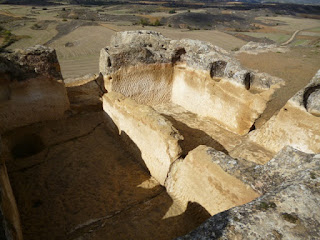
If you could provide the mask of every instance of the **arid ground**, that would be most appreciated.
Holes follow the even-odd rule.
[[[25,48],[37,44],[44,44],[56,49],[64,77],[66,78],[98,72],[98,61],[101,48],[107,46],[114,32],[129,30],[148,29],[161,32],[165,36],[173,39],[190,38],[208,42],[228,50],[236,51],[249,41],[255,41],[281,44],[287,41],[295,31],[301,30],[289,45],[293,52],[283,63],[273,65],[277,58],[273,60],[273,56],[278,57],[278,54],[271,54],[267,60],[263,61],[263,65],[266,72],[272,73],[276,71],[283,72],[283,67],[303,58],[303,63],[307,66],[316,64],[320,45],[320,20],[287,15],[277,15],[267,10],[255,11],[232,11],[213,9],[178,9],[174,15],[167,12],[172,8],[151,5],[87,6],[73,6],[69,5],[40,7],[34,6],[22,6],[0,5],[0,25],[16,36],[19,40],[10,45],[7,49]],[[315,68],[301,70],[308,78],[314,74]],[[250,68],[250,63],[262,64],[262,62],[256,63],[254,56],[243,63]],[[304,52],[311,54],[306,58],[294,52]],[[150,26],[158,19],[161,26]],[[141,24],[143,17],[148,23]],[[290,76],[288,67],[285,72]],[[4,36],[1,37],[0,41],[4,41]],[[242,62],[244,57],[239,57]],[[271,67],[273,71],[268,72]]]

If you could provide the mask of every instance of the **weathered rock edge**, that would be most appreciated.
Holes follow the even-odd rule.
[[[184,139],[183,138],[170,122],[150,107],[138,104],[134,100],[125,97],[119,93],[111,92],[103,95],[103,108],[117,126],[119,130],[119,132],[124,131],[138,147],[141,153],[141,156],[145,163],[151,174],[160,184],[164,185],[165,180],[169,171],[171,164],[180,157],[182,150],[177,141]]]
[[[167,191],[174,199],[178,199],[182,204],[186,205],[190,202],[196,202],[203,207],[212,215],[249,202],[258,197],[260,195],[241,179],[236,177],[225,168],[230,165],[238,163],[235,160],[225,154],[210,147],[201,145],[189,152],[185,159],[180,159],[174,162],[171,167],[165,185]]]
[[[0,133],[10,130],[14,128],[45,120],[53,120],[61,118],[65,111],[69,109],[69,102],[65,87],[62,81],[62,77],[59,64],[55,50],[42,46],[37,46],[23,50],[18,51],[12,54],[0,55]]]
[[[201,239],[205,240],[220,239],[228,240],[235,239],[320,239],[320,207],[318,203],[320,196],[320,155],[309,154],[301,152],[293,148],[288,146],[281,151],[270,161],[265,165],[257,165],[241,160],[237,160],[232,164],[221,163],[221,167],[227,171],[242,179],[253,187],[263,195],[255,200],[244,205],[236,207],[213,216],[195,230],[185,236],[177,238],[178,240],[187,239]]]
[[[190,202],[196,202],[201,205],[212,215],[230,208],[236,206],[249,202],[259,196],[249,185],[233,176],[219,166],[219,163],[225,161],[234,161],[232,158],[211,148],[209,149],[216,154],[214,158],[208,153],[206,146],[200,146],[190,152],[184,159],[181,155],[182,151],[179,141],[183,141],[183,136],[176,130],[168,120],[157,112],[151,107],[139,104],[133,100],[115,92],[110,92],[103,95],[103,106],[104,110],[115,124],[119,131],[120,135],[123,131],[130,138],[140,151],[141,157],[150,173],[160,184],[165,186],[168,192],[173,198],[185,206]]]
[[[285,105],[281,110],[259,129],[250,133],[248,137],[249,142],[253,142],[275,154],[281,150],[284,146],[289,145],[301,151],[309,153],[320,153],[320,69],[311,80],[309,84],[301,90],[296,93]],[[235,149],[233,154],[248,160],[253,160],[251,155],[247,155],[246,150],[242,147]]]

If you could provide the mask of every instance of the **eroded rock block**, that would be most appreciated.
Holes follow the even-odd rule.
[[[26,125],[40,121],[61,118],[64,113],[69,107],[69,103],[65,88],[63,83],[56,80],[62,79],[59,65],[55,51],[49,48],[41,46],[37,46],[32,48],[9,55],[4,56],[0,56],[1,60],[0,69],[0,133],[17,127]]]
[[[275,154],[281,150],[284,146],[289,145],[307,153],[318,153],[320,150],[320,123],[319,110],[320,106],[319,102],[320,94],[319,96],[320,82],[320,70],[318,72],[307,86],[290,99],[277,115],[273,116],[266,124],[259,129],[249,134],[249,140],[258,144],[269,151]],[[240,148],[234,150],[240,153],[238,156],[252,161],[255,156],[247,155],[244,149]],[[264,160],[268,161],[269,159]]]
[[[255,191],[238,176],[232,173],[231,169],[240,164],[237,161],[221,152],[217,151],[212,148],[202,145],[191,151],[189,153],[186,158],[177,160],[172,166],[165,185],[168,193],[175,199],[178,199],[185,204],[189,202],[196,202],[202,206],[212,215],[213,215],[239,205],[247,203],[258,197],[260,194]],[[251,163],[247,163],[248,167]]]
[[[252,202],[231,209],[213,216],[198,228],[187,235],[176,239],[202,239],[206,240],[213,239],[299,239],[316,239],[320,238],[319,227],[320,229],[320,208],[318,201],[320,194],[319,190],[320,178],[320,173],[319,169],[320,159],[320,155],[306,154],[290,147],[286,147],[272,160],[265,165],[247,169],[252,177],[247,179],[263,195]]]
[[[141,152],[141,156],[150,172],[153,177],[155,177],[163,186],[172,162],[179,158],[182,151],[177,141],[184,139],[174,127],[173,127],[171,123],[149,106],[141,105],[129,98],[124,97],[121,93],[111,92],[103,95],[103,108],[117,126],[121,135],[122,131],[126,133],[136,145]]]
[[[61,72],[60,65],[57,58],[56,52],[54,49],[40,45],[35,45],[37,46],[32,47],[22,50],[17,50],[12,54],[6,56],[8,60],[18,65],[17,68],[23,69],[20,75],[13,75],[12,80],[20,81],[28,78],[32,78],[40,75],[53,80],[61,80],[62,76]],[[11,76],[13,71],[9,69],[8,70]]]

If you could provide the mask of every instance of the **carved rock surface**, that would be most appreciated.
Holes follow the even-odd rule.
[[[202,206],[212,215],[219,213],[232,207],[248,203],[260,195],[251,188],[251,187],[242,181],[242,179],[238,179],[220,166],[221,165],[225,164],[226,167],[237,163],[234,159],[212,148],[202,145],[189,152],[186,158],[177,160],[172,166],[165,185],[168,193],[175,199],[178,199],[186,205],[189,202],[196,202]]]
[[[238,83],[243,86],[248,85],[248,74],[258,82],[260,82],[260,76],[249,70],[242,67],[239,62],[232,57],[228,52],[223,49],[203,41],[187,39],[177,40],[173,40],[166,38],[161,34],[157,32],[145,30],[137,31],[118,32],[112,37],[110,46],[102,49],[100,56],[100,72],[106,75],[116,71],[123,67],[136,65],[139,63],[147,64],[156,63],[167,63],[186,62],[189,67],[201,70],[209,71],[212,77],[227,77],[231,81]],[[273,83],[265,84],[272,79],[266,78],[262,80],[264,84],[255,85],[258,88],[266,89],[266,86],[276,85]],[[272,78],[277,80],[276,84],[283,83],[283,80],[276,78]]]
[[[275,154],[281,150],[284,146],[289,145],[307,153],[320,153],[320,119],[319,115],[320,101],[320,72],[319,70],[307,86],[294,95],[279,112],[279,113],[271,118],[265,125],[249,134],[248,139],[252,142],[254,142],[266,149]],[[252,161],[252,156],[250,157],[246,154],[246,150],[242,148],[239,148],[234,151],[239,153],[238,156]]]
[[[187,235],[179,238],[179,240],[186,239],[225,239],[223,240],[239,239],[319,239],[320,235],[319,231],[320,225],[320,207],[318,202],[320,195],[319,187],[320,185],[320,155],[309,154],[303,153],[290,147],[286,147],[272,160],[265,165],[258,165],[246,169],[247,174],[240,174],[264,195],[249,203],[239,206],[218,214],[210,218],[198,228]],[[245,177],[249,175],[252,177]]]
[[[239,62],[226,51],[209,43],[190,39],[172,40],[166,38],[159,33],[150,31],[117,32],[113,37],[110,46],[102,49],[100,56],[100,71],[104,76],[105,86],[108,91],[115,91],[133,99],[142,104],[154,105],[170,101],[183,107],[187,110],[202,116],[213,118],[227,129],[238,134],[242,135],[248,132],[257,118],[262,114],[275,89],[283,85],[283,80],[249,70],[240,66]]]
[[[146,166],[149,170],[151,175],[163,185],[167,176],[171,165],[175,160],[179,158],[182,151],[177,141],[184,139],[183,138],[170,122],[150,107],[138,104],[133,100],[115,92],[111,92],[103,95],[103,109],[112,119],[117,126],[121,135],[122,131],[126,133],[141,151],[141,156],[144,161]]]

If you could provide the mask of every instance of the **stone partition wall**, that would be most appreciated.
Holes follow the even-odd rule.
[[[168,193],[175,199],[178,199],[186,205],[189,202],[197,202],[202,206],[212,215],[216,214],[236,206],[238,206],[249,202],[260,196],[251,187],[231,174],[226,171],[221,165],[225,167],[237,165],[237,161],[221,152],[209,147],[202,145],[189,152],[185,159],[180,159],[173,164],[165,185]]]
[[[230,131],[241,135],[248,133],[248,131],[252,126],[255,120],[262,114],[266,107],[267,100],[259,94],[250,93],[242,84],[236,84],[225,78],[211,78],[208,71],[198,70],[188,67],[184,64],[180,64],[175,67],[173,81],[172,98],[172,102],[181,106],[188,110],[201,116],[213,118],[220,125]]]
[[[179,158],[182,151],[177,141],[184,139],[174,127],[173,127],[171,123],[149,106],[141,105],[129,98],[124,97],[121,93],[111,92],[103,95],[103,108],[117,126],[121,135],[122,131],[126,133],[137,146],[141,152],[141,156],[150,172],[150,174],[158,180],[163,186],[172,163]]]
[[[103,106],[104,110],[116,125],[120,134],[125,133],[137,147],[141,153],[141,157],[150,173],[161,184],[165,186],[169,194],[176,200],[186,206],[191,202],[195,202],[201,205],[212,215],[233,207],[249,202],[259,196],[251,187],[235,177],[231,175],[224,169],[219,166],[219,163],[234,164],[235,160],[223,153],[206,146],[200,146],[193,150],[183,159],[179,142],[183,138],[167,119],[162,116],[149,106],[137,104],[134,100],[124,97],[121,93],[111,92],[103,95]]]

